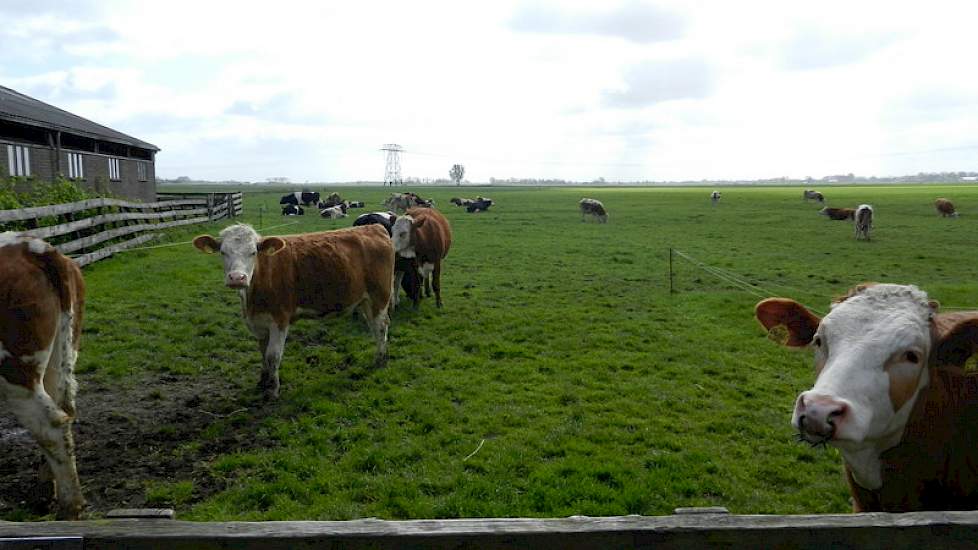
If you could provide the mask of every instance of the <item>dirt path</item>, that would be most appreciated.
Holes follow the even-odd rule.
[[[90,516],[98,516],[111,509],[146,506],[147,483],[193,479],[194,485],[193,502],[223,489],[223,482],[210,476],[206,466],[216,456],[240,450],[271,446],[276,444],[260,437],[254,417],[261,407],[254,400],[258,394],[216,377],[206,378],[153,373],[117,384],[94,377],[79,376],[78,419],[74,424],[79,473]],[[47,504],[36,497],[37,467],[42,459],[35,442],[13,417],[4,403],[0,401],[0,520],[30,518],[46,513]],[[203,432],[216,423],[221,423],[222,429],[206,436]]]

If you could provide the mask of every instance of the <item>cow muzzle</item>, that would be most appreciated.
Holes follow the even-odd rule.
[[[237,289],[244,288],[248,287],[248,277],[245,273],[239,272],[232,272],[227,274],[226,279],[226,286]]]
[[[813,445],[824,444],[834,439],[838,430],[848,418],[850,411],[849,405],[843,401],[828,396],[813,394],[806,392],[800,395],[796,403],[795,412],[795,426],[798,430],[800,439]]]

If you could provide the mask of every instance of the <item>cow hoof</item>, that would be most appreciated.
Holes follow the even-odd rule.
[[[388,356],[389,355],[385,354],[380,356],[375,357],[373,366],[376,368],[383,368],[387,366],[388,360]]]
[[[443,307],[443,303],[440,300],[436,302],[437,309],[438,307],[439,309]]]
[[[271,389],[273,388],[265,388],[262,394],[262,397],[265,402],[268,402],[277,400],[279,396],[279,392],[277,388]]]
[[[56,519],[60,521],[72,521],[81,519],[82,512],[84,508],[84,500],[80,503],[70,503],[63,506],[59,504],[56,511]]]

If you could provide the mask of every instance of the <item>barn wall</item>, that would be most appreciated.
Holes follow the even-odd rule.
[[[109,156],[71,150],[72,153],[81,152],[84,159],[84,179],[78,182],[87,190],[99,193],[107,193],[115,197],[146,202],[152,202],[156,200],[155,178],[153,176],[153,163],[149,161],[141,161],[120,157],[120,181],[109,181]],[[148,181],[138,181],[136,166],[138,162],[146,162]],[[67,156],[69,151],[62,150],[62,166],[67,166]]]

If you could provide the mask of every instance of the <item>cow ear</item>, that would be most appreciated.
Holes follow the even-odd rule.
[[[260,241],[258,248],[258,252],[270,255],[276,254],[286,247],[286,242],[279,237],[266,237]]]
[[[413,224],[414,228],[419,228],[423,226],[426,222],[426,218],[422,218],[419,220],[415,220]]]
[[[205,253],[212,254],[220,250],[220,243],[210,235],[202,235],[195,238],[192,242],[196,248]]]
[[[804,306],[792,300],[783,298],[769,298],[758,303],[755,308],[755,315],[759,322],[773,335],[778,327],[784,327],[788,334],[786,338],[779,339],[782,344],[791,347],[802,347],[809,344],[818,328],[821,319],[812,313]]]
[[[936,334],[934,346],[931,355],[931,364],[935,366],[964,366],[968,359],[978,351],[978,313],[972,312],[967,314],[955,313],[957,314],[935,315],[932,319]]]

